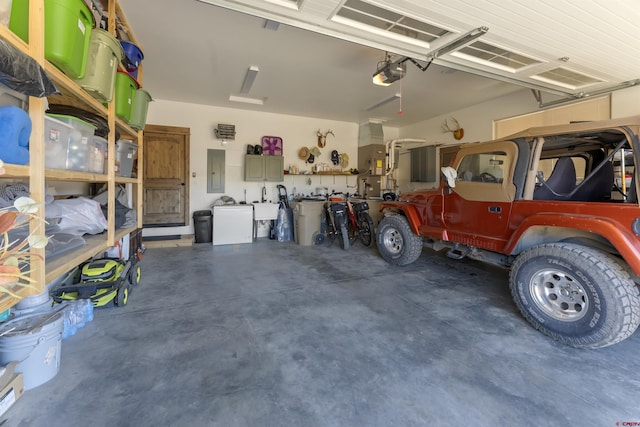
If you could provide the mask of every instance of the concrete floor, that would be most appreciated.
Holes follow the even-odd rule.
[[[336,243],[331,247],[303,247],[261,239],[255,244],[212,247],[206,244],[178,248],[148,249],[142,261],[143,278],[126,307],[96,309],[95,320],[62,343],[61,371],[53,380],[27,392],[1,419],[0,426],[459,426],[611,426],[640,421],[640,332],[618,345],[600,350],[579,350],[559,345],[532,329],[520,316],[510,298],[506,272],[472,261],[455,261],[426,250],[419,261],[408,267],[393,267],[385,263],[375,250],[356,246],[344,253]]]

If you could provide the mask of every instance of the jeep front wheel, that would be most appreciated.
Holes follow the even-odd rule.
[[[640,299],[637,288],[627,272],[614,257],[595,249],[569,243],[555,243],[536,246],[525,251],[519,255],[512,266],[510,277],[511,292],[516,304],[526,319],[537,329],[556,340],[571,346],[581,348],[599,348],[614,344],[627,338],[636,330],[640,322]]]
[[[418,259],[422,250],[422,239],[413,233],[409,224],[406,218],[400,215],[386,216],[380,223],[377,232],[377,243],[381,256],[388,262],[395,265],[407,265]]]

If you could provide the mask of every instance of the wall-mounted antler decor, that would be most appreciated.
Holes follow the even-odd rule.
[[[441,127],[444,134],[445,133],[451,132],[456,140],[461,140],[464,136],[464,130],[456,119],[452,117],[451,119],[454,125],[454,126],[453,130],[448,123],[449,119],[445,119],[445,120]]]
[[[316,134],[318,139],[317,140],[317,144],[319,148],[324,148],[326,145],[326,139],[329,134],[335,137],[335,136],[331,129],[327,131],[323,134],[320,130],[317,130]]]

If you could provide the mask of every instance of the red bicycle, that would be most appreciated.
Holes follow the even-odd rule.
[[[369,206],[366,201],[352,202],[347,198],[346,202],[348,215],[347,229],[350,243],[352,244],[359,239],[364,246],[369,247],[374,243],[374,228],[373,221],[368,212]]]

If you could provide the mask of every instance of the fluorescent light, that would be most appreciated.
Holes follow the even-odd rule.
[[[401,98],[401,93],[398,92],[393,95],[381,100],[378,102],[370,106],[365,109],[366,111],[370,111],[400,98]]]
[[[266,98],[253,98],[230,95],[229,100],[234,102],[238,102],[251,104],[260,105],[264,105],[265,99]]]
[[[247,71],[241,88],[239,92],[245,94],[250,91],[260,69],[256,66],[250,66]]]
[[[267,19],[266,19],[264,24],[264,28],[269,30],[276,31],[278,30],[280,24],[279,22]]]
[[[489,29],[488,27],[484,26],[483,27],[479,27],[472,30],[463,35],[443,44],[427,55],[427,59],[433,59],[441,56],[456,50],[485,34]]]

